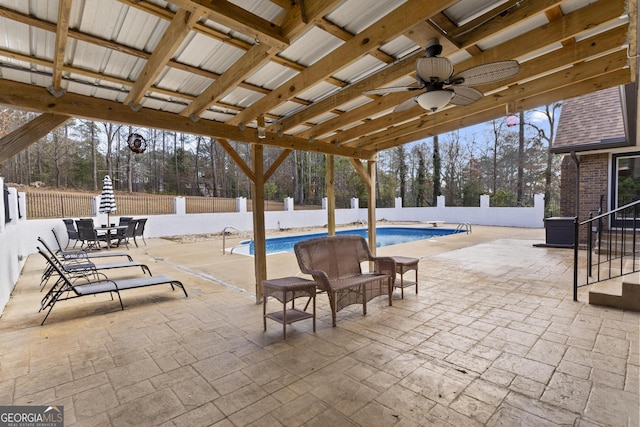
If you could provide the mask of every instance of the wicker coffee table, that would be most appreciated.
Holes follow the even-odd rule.
[[[286,277],[263,281],[263,315],[264,329],[266,332],[266,319],[268,318],[280,323],[283,325],[283,336],[286,341],[286,325],[302,320],[311,318],[313,322],[313,331],[316,332],[316,283],[315,281],[297,277]],[[301,297],[307,297],[312,299],[313,303],[313,312],[311,313],[301,310],[295,309],[295,299]],[[283,307],[282,311],[266,313],[267,298],[270,296],[283,303]],[[287,309],[287,302],[291,302],[291,308]]]
[[[393,258],[396,263],[396,273],[400,275],[400,283],[396,281],[394,286],[401,288],[401,298],[405,297],[403,292],[405,287],[415,286],[416,295],[418,292],[418,267],[419,259],[415,258],[399,256],[393,256]],[[415,281],[404,280],[404,274],[412,270],[416,271],[415,272]]]

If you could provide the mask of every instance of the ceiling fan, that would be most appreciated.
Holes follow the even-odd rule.
[[[442,53],[442,47],[437,39],[431,39],[427,44],[424,57],[417,59],[416,64],[416,70],[418,86],[396,87],[390,87],[366,91],[364,94],[377,94],[382,95],[393,92],[412,91],[422,91],[422,93],[403,102],[395,108],[394,112],[406,111],[418,105],[427,110],[434,112],[449,104],[465,106],[477,101],[483,97],[482,92],[470,86],[491,83],[511,77],[518,74],[520,70],[519,62],[513,60],[509,60],[489,63],[470,68],[456,75],[453,75],[454,68],[452,63],[449,59],[437,56]]]

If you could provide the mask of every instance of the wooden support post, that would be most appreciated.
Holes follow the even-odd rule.
[[[367,163],[368,169],[369,181],[367,189],[369,202],[368,205],[368,241],[370,249],[373,255],[376,255],[376,167],[377,161],[369,159]]]
[[[252,154],[253,172],[255,179],[253,182],[253,193],[252,197],[253,213],[254,249],[255,278],[256,282],[256,304],[263,302],[263,294],[262,281],[267,279],[266,250],[266,246],[264,195],[264,166],[263,162],[264,158],[264,147],[259,144],[252,144]]]
[[[331,236],[335,235],[335,164],[334,155],[326,155],[326,171],[327,193],[327,215],[328,235]]]

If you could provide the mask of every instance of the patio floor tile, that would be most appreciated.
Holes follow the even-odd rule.
[[[60,302],[43,327],[39,326],[44,313],[37,313],[42,262],[30,256],[0,322],[0,402],[13,405],[64,404],[66,425],[261,426],[482,426],[638,425],[640,358],[640,313],[587,305],[586,289],[580,289],[579,302],[572,301],[572,250],[532,247],[544,239],[544,231],[475,226],[471,234],[380,248],[377,254],[419,257],[419,295],[409,292],[401,300],[397,290],[390,308],[385,297],[371,300],[366,317],[356,305],[340,311],[333,329],[326,295],[318,295],[317,331],[314,335],[309,320],[288,326],[286,342],[280,326],[269,322],[266,333],[262,326],[262,307],[254,300],[253,265],[245,256],[217,254],[217,242],[180,243],[161,239],[147,239],[148,246],[129,249],[134,259],[151,264],[153,274],[165,274],[182,280],[190,297],[167,289],[141,289],[122,294],[125,310],[105,296]],[[269,278],[298,272],[292,253],[268,256]]]

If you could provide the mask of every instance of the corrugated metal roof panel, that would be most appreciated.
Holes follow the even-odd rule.
[[[245,79],[245,82],[253,85],[271,90],[279,86],[298,74],[298,72],[290,68],[272,61],[270,61],[257,70]]]
[[[297,97],[304,100],[312,102],[319,100],[327,94],[338,90],[338,87],[332,84],[322,81],[314,85],[299,93]]]
[[[365,55],[360,59],[345,67],[332,76],[344,82],[352,83],[355,82],[384,67],[386,64],[378,59],[370,55]]]
[[[301,104],[293,101],[288,101],[270,110],[269,113],[274,115],[283,117],[297,110],[298,110],[304,107]]]
[[[499,45],[520,35],[523,33],[542,26],[550,22],[549,21],[545,14],[541,13],[536,15],[509,28],[499,33],[492,37],[488,38],[477,44],[483,51]]]
[[[131,7],[128,7],[126,11],[120,30],[113,37],[116,42],[132,47],[149,52],[153,51],[159,40],[169,25],[169,21],[158,18],[154,15],[148,14]],[[135,28],[135,32],[130,30]]]
[[[237,87],[224,97],[221,100],[221,102],[245,108],[263,97],[265,95],[241,87]]]
[[[309,66],[317,61],[343,44],[344,42],[336,37],[316,27],[314,27],[306,32],[286,49],[282,51],[281,56],[304,66]]]
[[[166,89],[195,96],[199,94],[211,84],[213,80],[202,76],[193,74],[176,68],[165,67],[162,77],[158,81],[156,86]]]
[[[357,34],[361,32],[372,24],[378,21],[391,11],[405,3],[405,1],[395,0],[378,0],[374,1],[360,0],[347,0],[325,17],[330,21],[353,34]],[[363,9],[363,4],[366,5]]]
[[[227,70],[230,66],[244,54],[244,50],[211,38],[199,33],[191,32],[187,39],[188,43],[184,43],[174,56],[177,61],[197,67],[203,68],[211,71],[215,73],[220,74]]]
[[[446,16],[459,26],[463,25],[481,15],[492,8],[507,2],[509,0],[461,0],[456,3],[445,10],[444,12]]]

